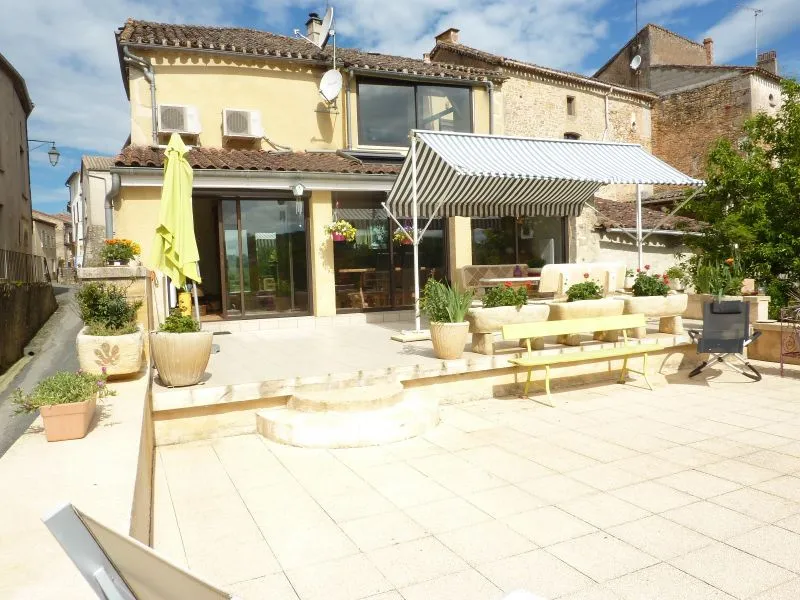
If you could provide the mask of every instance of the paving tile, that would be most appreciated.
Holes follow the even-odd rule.
[[[271,535],[265,532],[265,536],[269,544],[283,569],[288,570],[318,563],[325,562],[357,553],[358,548],[339,527],[329,520],[328,522],[298,523],[291,527]]]
[[[191,553],[187,551],[187,560],[190,570],[200,575],[206,579],[224,585],[260,577],[280,571],[281,568],[269,546],[264,540],[252,542],[235,542],[223,544],[215,544],[204,547],[201,551]]]
[[[793,501],[800,502],[800,478],[786,475],[764,482],[752,486],[755,488]]]
[[[503,592],[476,570],[470,569],[407,587],[401,589],[402,597],[408,600],[498,600],[503,596]]]
[[[685,470],[685,466],[647,454],[643,454],[638,456],[614,462],[612,465],[640,476],[645,479],[651,479],[676,473]]]
[[[526,511],[542,506],[546,503],[516,486],[505,486],[463,496],[465,499],[486,513],[497,519]]]
[[[747,598],[794,579],[794,573],[722,543],[714,544],[669,561],[677,568],[737,598]]]
[[[721,541],[759,527],[762,523],[750,517],[708,501],[703,501],[661,513],[661,516],[673,521],[697,532]]]
[[[517,484],[518,487],[550,504],[554,504],[575,499],[582,496],[597,493],[597,489],[577,481],[569,476],[559,474],[522,482]]]
[[[656,482],[703,499],[733,491],[742,487],[740,484],[705,473],[695,470],[688,470],[656,479]]]
[[[364,552],[395,544],[425,537],[428,535],[427,531],[403,512],[396,510],[392,512],[349,521],[340,525],[342,529],[360,550]]]
[[[563,473],[599,464],[601,462],[580,453],[537,440],[525,445],[521,445],[511,451],[519,454],[558,473]]]
[[[297,595],[283,572],[281,572],[254,579],[244,581],[226,586],[229,591],[243,600],[259,600],[263,599],[278,600],[299,600]]]
[[[649,554],[662,560],[667,560],[708,545],[713,544],[715,540],[662,517],[654,515],[640,520],[609,528],[607,531],[616,537]]]
[[[607,581],[644,568],[657,563],[657,559],[618,539],[605,532],[597,532],[583,537],[564,542],[548,547],[547,551],[556,556],[569,565],[598,582]]]
[[[800,458],[780,451],[783,446],[779,446],[772,450],[763,450],[740,457],[741,461],[764,468],[779,471],[783,473],[792,473],[800,470]]]
[[[795,572],[800,572],[800,534],[795,533],[779,527],[768,525],[727,540],[728,544],[748,553]]]
[[[485,470],[478,467],[453,454],[444,454],[408,460],[408,464],[440,485],[454,493],[461,495],[507,485],[506,481]]]
[[[551,470],[525,458],[519,456],[496,446],[490,445],[460,451],[454,454],[472,464],[479,466],[488,472],[509,482],[519,482],[529,479],[541,477],[552,474]]]
[[[771,523],[795,514],[800,513],[800,503],[789,500],[752,488],[743,488],[732,492],[714,497],[710,501],[764,522]]]
[[[285,573],[301,600],[357,600],[392,590],[392,586],[364,554],[360,554],[344,558],[290,570]]]
[[[607,493],[599,493],[586,496],[564,503],[560,503],[558,507],[574,516],[602,529],[630,521],[637,520],[651,514],[647,511]]]
[[[564,596],[560,596],[558,600],[620,600],[620,597],[607,588],[604,584],[594,584],[584,590]]]
[[[747,430],[725,436],[723,436],[727,439],[735,442],[739,442],[763,449],[769,449],[786,444],[792,439],[755,430]]]
[[[374,466],[364,470],[361,475],[392,503],[401,508],[423,504],[446,498],[453,497],[452,493],[442,486],[406,464],[400,463]]]
[[[421,539],[403,543],[372,551],[366,554],[377,567],[397,589],[469,569],[466,562],[433,537],[428,537]]]
[[[404,512],[431,533],[440,533],[488,521],[491,517],[462,498],[450,498],[408,508]]]
[[[781,474],[776,471],[763,468],[735,459],[730,459],[715,463],[711,463],[696,468],[699,471],[707,473],[732,481],[745,485],[751,485],[775,478]]]
[[[661,563],[624,576],[607,583],[607,587],[623,600],[735,600],[731,596],[694,577],[683,572],[670,565]]]
[[[618,467],[614,464],[599,464],[587,468],[571,471],[569,476],[585,484],[600,490],[606,491],[628,486],[642,481],[647,478]]]
[[[597,531],[595,527],[580,519],[554,506],[549,506],[504,518],[503,522],[538,545],[544,547]]]
[[[516,590],[523,589],[543,598],[556,598],[585,588],[594,583],[591,579],[544,550],[536,550],[527,553],[479,566],[478,570],[492,582],[506,593]]]
[[[738,441],[731,440],[724,437],[717,437],[688,444],[686,447],[712,453],[729,458],[733,458],[759,451],[759,447]]]
[[[468,527],[439,534],[435,536],[450,549],[471,565],[475,566],[531,551],[537,547],[530,540],[501,522],[493,520]]]
[[[615,490],[610,492],[615,496],[651,512],[658,513],[695,502],[699,498],[653,481],[647,481]]]
[[[329,516],[336,522],[342,522],[395,511],[396,507],[383,496],[374,490],[361,490],[350,494],[316,497],[317,501]]]
[[[800,577],[787,583],[779,585],[752,598],[752,600],[792,600],[800,598]]]

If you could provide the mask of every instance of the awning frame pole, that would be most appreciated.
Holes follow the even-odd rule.
[[[415,332],[421,332],[420,296],[419,261],[419,243],[418,212],[417,167],[417,154],[416,150],[417,140],[416,135],[412,133],[411,138],[412,174],[412,210],[413,232],[413,247],[414,286],[415,290],[414,298],[415,312]]]
[[[643,260],[643,243],[644,241],[642,235],[642,214],[641,191],[641,185],[637,183],[636,186],[636,239],[637,249],[638,267],[641,271],[644,265]]]
[[[693,193],[679,204],[670,212],[655,225],[645,237],[644,235],[643,241],[647,239],[651,235],[657,231],[668,219],[674,215],[690,201],[705,190],[702,186]]]

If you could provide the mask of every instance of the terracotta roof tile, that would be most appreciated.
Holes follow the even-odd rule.
[[[363,161],[331,152],[269,152],[258,150],[244,150],[196,147],[188,151],[187,158],[193,169],[211,169],[286,172],[309,172],[395,175],[399,173],[401,164],[370,162]],[[142,167],[163,168],[163,149],[144,146],[126,146],[114,160],[115,165],[121,167]]]
[[[600,213],[597,226],[603,228],[617,228],[622,227],[632,229],[636,228],[636,211],[634,202],[614,201],[595,197],[595,206]],[[689,217],[677,216],[671,216],[659,229],[669,230],[698,231],[702,228],[702,223]],[[644,207],[642,207],[642,226],[644,230],[653,229],[666,215],[660,211]]]
[[[85,155],[81,157],[82,168],[86,170],[107,171],[114,166],[114,162],[115,158],[112,156],[101,156]]]
[[[158,23],[128,19],[117,35],[118,45],[139,45],[192,50],[235,52],[253,56],[289,58],[329,64],[332,57],[330,47],[322,50],[304,40],[249,28],[233,27],[217,27]],[[395,73],[473,80],[484,80],[488,78],[502,81],[502,76],[492,71],[439,63],[428,63],[422,60],[363,51],[349,48],[337,48],[337,62],[339,66]]]

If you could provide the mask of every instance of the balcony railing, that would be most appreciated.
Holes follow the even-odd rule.
[[[0,249],[0,281],[44,282],[51,280],[49,269],[53,266],[48,264],[46,257],[27,254]]]

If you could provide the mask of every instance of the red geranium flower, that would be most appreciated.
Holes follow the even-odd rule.
[[[648,264],[643,266],[645,270],[650,270],[650,265]]]
[[[641,271],[641,269],[637,268],[636,271],[638,273],[642,272]]]
[[[512,287],[512,283],[508,281],[507,280],[504,284],[505,287],[510,288]]]
[[[728,266],[732,266],[734,264],[734,260],[731,256],[731,258],[729,258],[724,261]]]
[[[587,273],[584,273],[583,276],[585,279],[588,279],[590,275],[587,271]]]

